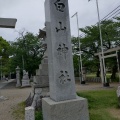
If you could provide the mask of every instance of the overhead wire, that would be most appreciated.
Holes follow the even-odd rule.
[[[120,11],[119,7],[120,8],[120,5],[119,5],[113,10],[104,17],[102,18],[100,22],[104,20],[108,20],[108,19],[111,19],[117,16],[117,15],[119,15],[120,13],[119,11]],[[83,33],[80,35],[80,37],[83,37],[83,35],[85,35],[85,33]],[[97,25],[98,23],[94,24],[94,25]],[[111,16],[112,18],[110,18]],[[112,14],[112,15],[111,15]],[[113,15],[114,15],[114,16]]]

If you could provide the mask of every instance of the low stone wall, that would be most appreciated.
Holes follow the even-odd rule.
[[[34,107],[30,106],[28,107],[26,107],[25,110],[25,120],[35,120],[35,111]]]
[[[89,82],[93,82],[100,83],[101,82],[101,78],[99,77],[86,77],[86,80],[84,81]],[[79,77],[75,77],[75,80],[78,81],[79,81]]]
[[[118,104],[120,108],[120,87],[119,85],[117,91],[118,103]]]

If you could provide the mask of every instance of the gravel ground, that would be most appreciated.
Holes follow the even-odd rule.
[[[5,97],[9,99],[8,100],[2,101],[0,103],[0,120],[16,120],[13,117],[12,113],[13,109],[17,104],[22,102],[26,100],[26,99],[29,95],[31,91],[31,88],[16,88],[15,85],[17,83],[13,82],[10,82],[8,85],[1,89],[0,90],[1,93],[0,94]],[[80,85],[80,84],[78,81],[76,85],[76,89],[77,91],[92,90],[108,89],[118,88],[116,87],[120,84],[113,83],[115,84],[110,84],[110,87],[107,88],[103,87],[103,85],[99,83],[89,83],[85,85]]]
[[[16,83],[15,82],[11,82],[13,83],[10,83],[6,86],[4,88],[0,89],[1,95],[2,96],[6,97],[7,99],[8,97],[8,100],[2,101],[0,103],[0,120],[14,120],[12,113],[14,108],[17,104],[22,102],[26,100],[26,99],[29,95],[31,90],[31,88],[21,88],[23,89],[17,88],[15,87]]]
[[[88,83],[84,85],[80,85],[80,83],[78,82],[76,82],[76,91],[83,91],[87,90],[85,91],[92,90],[100,90],[104,89],[102,90],[111,89],[117,89],[118,85],[119,87],[120,85],[119,83],[110,83],[110,86],[108,87],[103,87],[103,84],[101,83]]]

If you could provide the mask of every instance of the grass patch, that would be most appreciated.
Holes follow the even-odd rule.
[[[13,108],[13,113],[12,114],[15,120],[24,120],[25,118],[25,102],[22,102],[20,103]],[[40,111],[36,111],[35,114],[35,120],[43,120],[42,112]]]
[[[88,99],[88,104],[90,116],[90,120],[120,120],[120,108],[118,108],[118,101],[116,93],[116,90],[112,89],[110,90],[103,90],[91,91],[87,91],[77,92],[78,96],[83,97]],[[25,110],[24,111],[25,105],[25,103],[23,102],[19,104],[18,105],[18,106],[16,110],[15,109],[14,113],[16,117],[16,120],[24,120],[24,116]],[[36,113],[35,111],[35,120],[43,120],[42,113],[41,111],[37,111]]]
[[[88,99],[88,104],[90,116],[90,120],[120,120],[117,118],[112,114],[111,113],[109,110],[110,109],[116,109],[114,110],[118,111],[118,102],[116,94],[116,90],[101,90],[97,91],[87,91],[78,93],[78,96],[80,96]]]
[[[43,120],[43,116],[41,111],[36,111],[35,114],[35,120]]]
[[[25,111],[25,102],[22,102],[20,103],[16,106],[13,108],[13,112],[12,115],[14,116],[15,120],[24,120],[25,119],[24,115]]]

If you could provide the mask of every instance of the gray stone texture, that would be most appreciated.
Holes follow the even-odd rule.
[[[35,112],[34,107],[33,107],[29,106],[31,107],[26,107],[25,110],[25,120],[35,120]]]
[[[46,33],[48,45],[48,55],[49,73],[49,77],[50,93],[50,98],[56,101],[62,101],[71,99],[75,99],[76,97],[75,83],[74,76],[73,66],[72,51],[71,43],[70,26],[69,15],[68,4],[68,0],[46,0],[45,3],[45,9],[46,27]]]
[[[16,87],[21,87],[20,78],[20,70],[19,66],[17,66],[16,71],[16,80],[17,82]]]
[[[34,94],[33,103],[32,101],[32,106],[36,108],[37,109],[42,109],[42,98],[45,97],[49,97],[49,91],[48,93],[49,89],[50,88],[36,88],[34,92],[36,92]]]
[[[37,75],[35,76],[34,77],[34,84],[37,88],[37,86],[40,87],[48,87],[49,86],[49,82],[48,79],[49,79],[47,75],[46,76],[42,76],[38,75],[40,76]]]
[[[36,76],[33,77],[33,81],[32,88],[31,97],[28,99],[33,99],[32,102],[32,104],[31,104],[34,108],[38,110],[41,109],[42,109],[42,98],[44,97],[48,97],[49,95],[49,84],[48,69],[48,58],[46,57],[42,60],[41,65],[39,65],[39,69],[37,70],[36,71]]]
[[[68,0],[45,0],[45,9],[46,29],[47,42],[48,54],[48,59],[49,77],[50,97],[48,98],[44,98],[43,97],[42,102],[43,120],[89,120],[89,116],[87,100],[85,98],[77,97],[75,87],[74,73],[73,66],[72,50],[71,43],[70,26],[69,15]]]
[[[15,28],[15,25],[17,21],[17,19],[9,18],[0,18],[0,27],[5,28]]]
[[[27,73],[24,69],[23,71],[23,75],[22,82],[22,87],[25,87],[30,86],[30,80],[28,75],[28,71]]]
[[[43,98],[42,101],[43,116],[43,120],[89,120],[89,115],[87,101],[86,99],[79,97],[77,97],[77,99],[68,100],[59,102],[56,102],[52,100],[49,98]]]
[[[41,65],[39,65],[39,69],[37,70],[36,71],[36,76],[33,77],[34,82],[34,86],[38,88],[38,87],[42,88],[43,87],[48,87],[49,86],[49,82],[48,71],[48,58],[47,57],[43,59],[41,63]]]
[[[119,85],[117,91],[118,103],[118,104],[120,108],[120,87]]]

